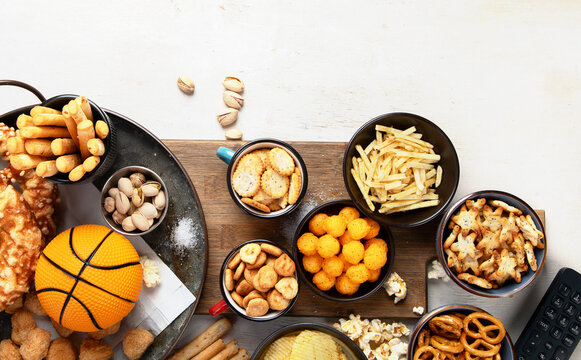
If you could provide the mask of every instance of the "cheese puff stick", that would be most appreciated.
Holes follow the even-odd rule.
[[[177,352],[168,360],[188,360],[198,354],[225,334],[232,326],[231,322],[226,318],[223,317],[216,322]]]
[[[40,114],[60,114],[62,113],[58,110],[47,107],[41,106],[36,106],[32,108],[30,112],[31,116],[33,117]]]
[[[89,140],[95,137],[95,133],[92,121],[85,120],[77,124],[77,130],[79,143],[79,147],[81,152],[81,156],[83,160],[92,155],[88,150],[87,144]]]
[[[65,155],[61,156],[56,159],[56,166],[59,171],[64,173],[68,173],[69,172],[81,164],[81,160],[79,155],[77,154],[71,154],[69,155]]]
[[[63,115],[59,114],[39,114],[32,117],[33,122],[37,126],[59,126],[64,127],[65,125],[65,121]]]
[[[16,154],[20,154],[25,152],[25,148],[24,141],[20,136],[16,136],[14,137],[8,138],[7,143],[7,149],[8,153],[12,155]]]
[[[79,143],[77,131],[77,124],[70,113],[68,105],[63,106],[63,117],[68,131],[77,148],[79,148]]]
[[[92,155],[97,156],[102,156],[105,152],[105,146],[102,140],[98,138],[88,139],[87,146],[88,150]]]
[[[50,161],[46,161],[39,163],[36,167],[36,175],[42,177],[48,177],[56,175],[59,172],[56,165],[56,160],[48,160]]]
[[[32,117],[25,114],[21,114],[17,119],[17,121],[16,123],[18,128],[21,129],[25,127],[32,126],[34,126],[34,121],[33,123]]]
[[[26,138],[59,138],[61,137],[66,138],[71,137],[67,129],[62,127],[42,127],[31,126],[25,127],[20,129],[20,133],[21,137]]]
[[[86,173],[84,169],[83,165],[79,165],[69,172],[69,180],[75,182],[80,180],[85,174]]]
[[[73,140],[74,139],[66,138],[58,138],[60,139],[56,139],[52,140],[51,145],[51,149],[53,154],[57,156],[73,153],[77,151],[77,148]]]
[[[52,156],[54,155],[51,149],[51,140],[45,139],[28,139],[24,141],[26,152],[31,155],[47,156]]]
[[[83,96],[78,96],[75,100],[85,115],[87,119],[92,121],[93,117],[92,110],[87,98]]]
[[[68,109],[70,114],[74,120],[77,124],[77,125],[86,120],[89,121],[79,105],[75,100],[71,100],[68,105]]]
[[[27,170],[35,168],[40,162],[51,160],[50,158],[43,157],[39,156],[24,154],[18,154],[10,157],[10,163],[13,168],[17,170]]]
[[[89,172],[95,169],[97,165],[98,165],[100,161],[100,157],[98,156],[89,156],[83,163],[83,167],[85,171],[85,172]]]
[[[104,139],[108,136],[109,132],[109,128],[107,124],[104,121],[100,120],[96,122],[95,127],[97,135],[99,138]]]

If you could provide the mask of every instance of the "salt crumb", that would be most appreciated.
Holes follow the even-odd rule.
[[[450,281],[448,276],[447,276],[445,271],[440,262],[437,259],[432,261],[431,267],[427,275],[428,279],[442,279],[446,282]]]
[[[197,242],[197,240],[200,235],[199,225],[194,226],[193,220],[190,218],[181,218],[178,223],[174,228],[171,235],[171,242],[177,250],[184,251],[182,250],[191,249]]]

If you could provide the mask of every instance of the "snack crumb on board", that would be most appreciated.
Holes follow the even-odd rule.
[[[412,310],[413,312],[414,313],[418,315],[423,315],[425,311],[424,307],[420,306],[414,306]]]
[[[153,288],[161,283],[161,279],[159,273],[159,269],[156,261],[151,259],[146,256],[140,256],[140,262],[142,266],[143,270],[143,281],[146,287]]]
[[[448,282],[449,278],[446,274],[444,269],[440,262],[436,259],[432,261],[430,269],[427,275],[428,279],[442,279],[445,281],[443,282]]]
[[[406,297],[407,293],[407,286],[405,282],[396,272],[392,272],[388,280],[382,285],[385,289],[389,296],[395,296],[394,301],[395,305]]]

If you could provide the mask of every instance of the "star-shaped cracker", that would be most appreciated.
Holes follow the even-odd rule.
[[[452,231],[444,242],[443,247],[444,249],[448,249],[456,240],[457,237],[460,232],[461,228],[457,225],[456,224],[452,230]]]
[[[531,242],[527,241],[524,246],[524,248],[526,255],[527,260],[532,270],[535,271],[537,270],[537,263],[533,248],[533,246]]]
[[[488,281],[496,281],[500,287],[508,280],[512,278],[518,283],[520,283],[521,279],[520,273],[517,270],[517,260],[515,255],[508,251],[508,249],[503,249],[499,255],[495,250],[493,257],[497,266],[497,270],[488,277]]]
[[[485,276],[489,276],[491,274],[495,271],[496,271],[496,265],[493,257],[488,258],[490,259],[484,261],[479,265],[479,269]]]
[[[491,231],[495,231],[500,230],[502,226],[500,220],[502,217],[503,209],[499,207],[493,211],[492,208],[487,205],[484,205],[482,210],[484,219],[481,223],[481,228],[485,228]]]
[[[482,231],[482,239],[478,243],[476,247],[477,249],[482,251],[487,257],[492,255],[493,251],[501,249],[500,236],[500,231],[493,231],[483,228]]]
[[[471,233],[465,236],[461,232],[457,238],[455,242],[451,245],[450,249],[458,254],[458,258],[461,262],[467,257],[476,258],[476,254],[477,250],[476,251],[475,241],[477,236],[476,233]]]
[[[486,203],[486,199],[485,198],[481,198],[475,201],[473,200],[467,200],[466,203],[468,209],[473,209],[471,208],[475,207],[479,210],[481,210]]]
[[[522,213],[523,212],[519,209],[509,205],[506,203],[500,200],[492,200],[488,202],[495,207],[500,207],[506,211],[510,213],[513,213],[517,215],[521,215]]]
[[[526,261],[525,254],[525,246],[524,248],[525,243],[524,239],[521,233],[518,233],[514,238],[513,242],[510,245],[510,249],[512,249],[517,259],[517,262],[519,266],[524,266]]]
[[[480,233],[480,227],[478,218],[479,216],[479,209],[475,207],[469,210],[467,209],[466,205],[462,205],[457,215],[452,216],[451,220],[462,228],[462,234],[467,235],[470,231],[474,231],[476,234]]]
[[[511,212],[508,218],[504,217],[500,221],[502,225],[502,228],[500,236],[500,243],[510,243],[513,239],[513,235],[519,232],[519,228],[516,224],[516,219],[515,214]]]
[[[490,282],[485,279],[479,277],[468,273],[461,273],[457,275],[459,279],[466,281],[471,284],[474,285],[487,289],[490,289],[494,287]]]
[[[521,230],[523,235],[526,240],[530,241],[532,245],[536,247],[540,241],[544,236],[542,232],[537,229],[530,215],[525,216],[521,216],[516,218],[516,223],[519,229]]]

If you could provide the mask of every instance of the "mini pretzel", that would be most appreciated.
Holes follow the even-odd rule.
[[[424,346],[417,349],[414,354],[413,360],[429,360],[427,359],[439,360],[441,359],[439,351],[430,346]],[[432,357],[428,356],[432,354]],[[424,355],[429,355],[427,356],[422,356]]]
[[[463,332],[459,340],[469,354],[483,358],[495,356],[499,352],[501,345],[499,344],[494,345],[487,342],[480,338],[476,339],[471,344],[467,338],[468,336],[466,332]]]
[[[471,354],[467,351],[466,351],[462,354],[460,355],[464,356],[460,359],[456,359],[459,360],[500,360],[502,359],[500,353],[498,353],[492,357],[485,358],[481,358],[477,356],[475,356]]]
[[[436,334],[447,338],[458,339],[462,332],[463,324],[461,319],[455,316],[447,314],[435,317],[429,321],[428,325],[431,331]]]
[[[464,350],[464,346],[460,342],[456,340],[451,340],[437,335],[430,338],[430,345],[435,348],[444,352],[447,352],[455,354],[460,353]]]
[[[417,345],[418,348],[424,347],[425,346],[429,346],[430,342],[431,334],[430,336],[430,331],[426,329],[422,329],[424,330],[421,330],[418,336]]]
[[[493,345],[498,344],[502,341],[506,333],[504,326],[498,319],[484,312],[475,312],[468,315],[463,322],[463,329],[469,336],[475,339],[482,339],[488,343]],[[478,329],[477,333],[470,328],[473,323]],[[482,324],[481,320],[485,320],[493,324],[485,325]],[[488,334],[498,331],[497,335],[492,337]]]

